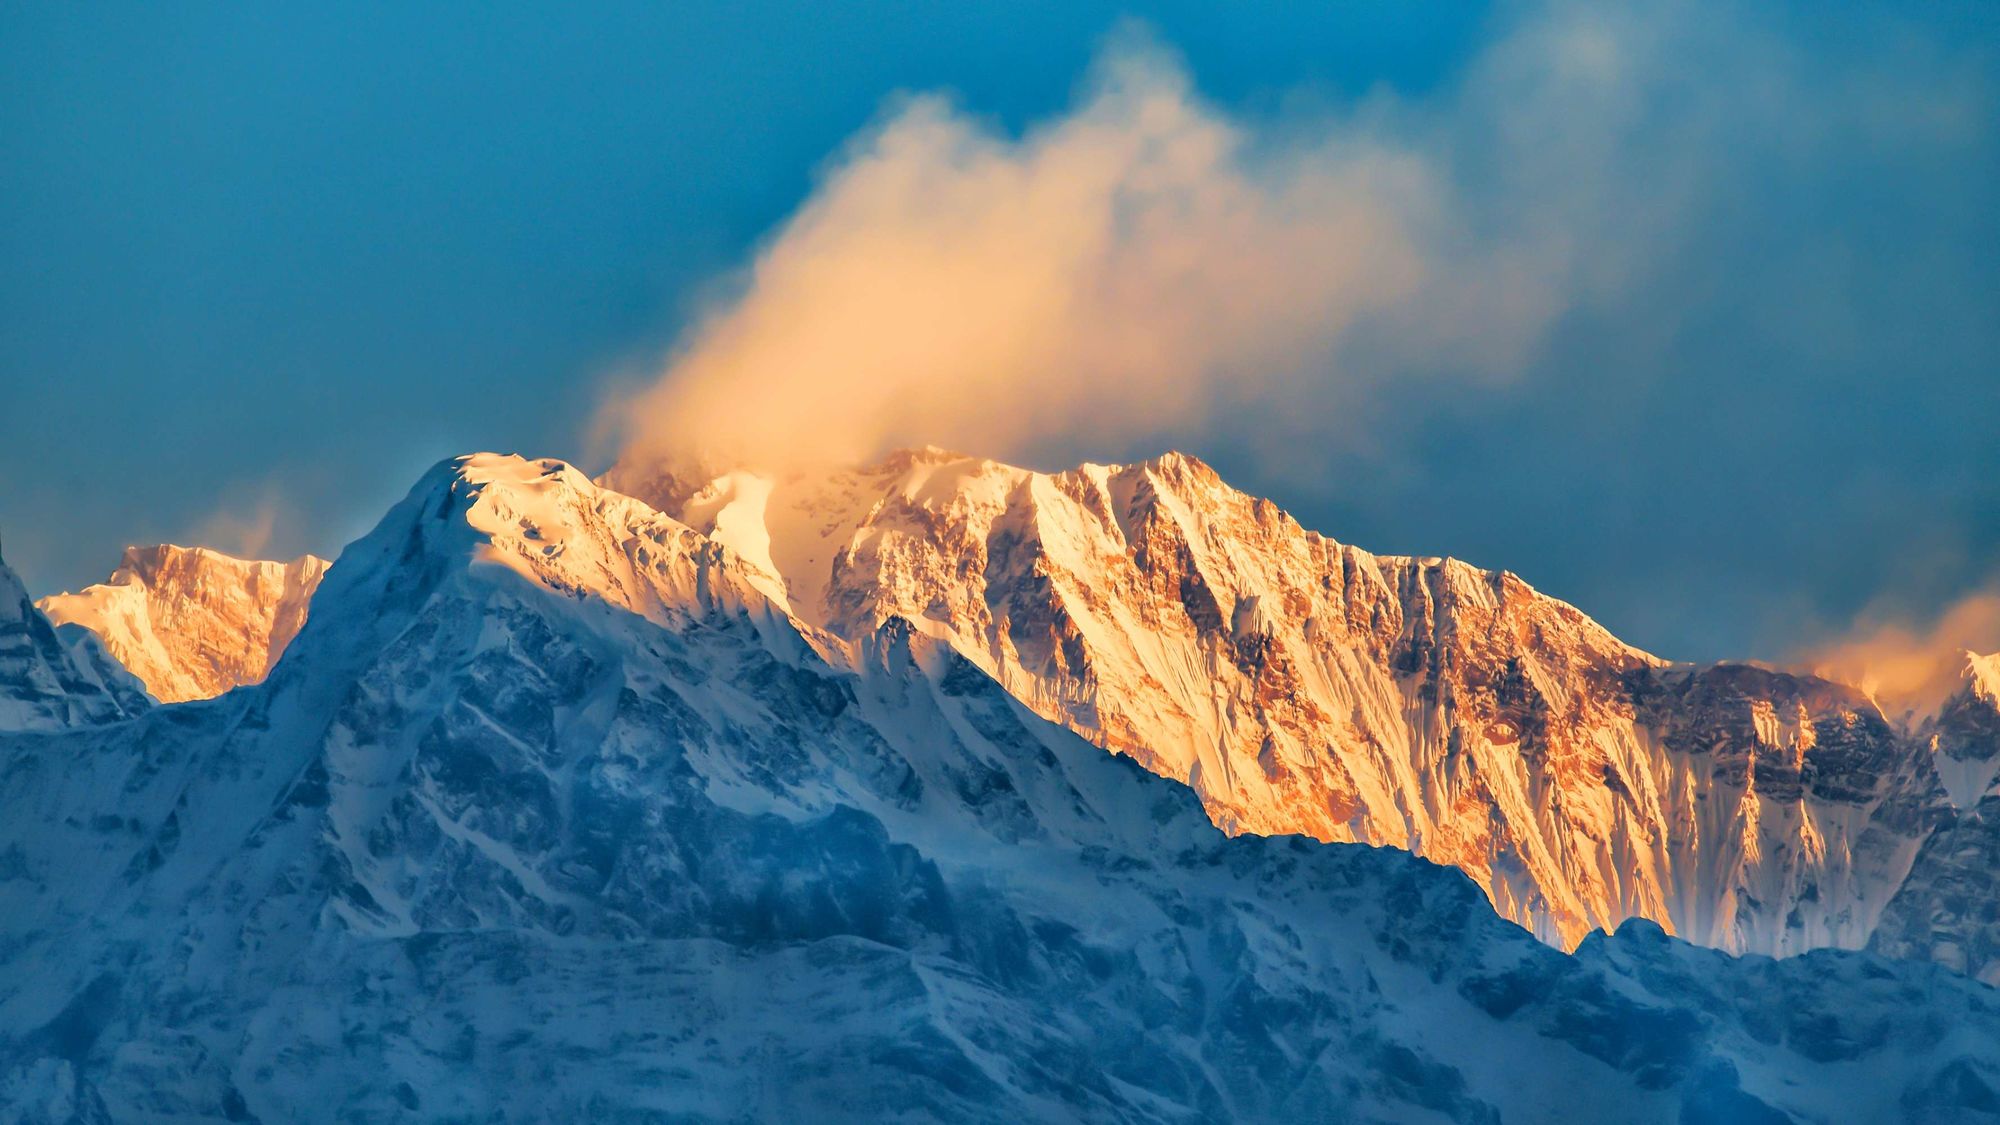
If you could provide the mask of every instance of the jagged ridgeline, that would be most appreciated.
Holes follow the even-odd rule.
[[[2000,710],[1992,659],[1972,661],[1960,693],[1921,730],[1895,729],[1863,695],[1842,685],[1750,667],[1673,665],[1623,644],[1574,608],[1538,593],[1515,577],[1447,560],[1375,556],[1306,531],[1270,503],[1238,493],[1189,456],[1045,475],[932,449],[904,452],[871,467],[784,477],[677,475],[653,466],[620,466],[609,480],[728,547],[785,614],[850,646],[899,617],[949,644],[1038,713],[1193,789],[1225,830],[1397,846],[1468,872],[1505,915],[1564,947],[1636,915],[1696,942],[1736,952],[1793,953],[1826,946],[1856,948],[1889,933],[1899,955],[1931,957],[1988,980],[2000,975],[2000,943],[1977,907],[1985,820],[1978,810],[2000,765]],[[134,550],[106,584],[40,603],[55,621],[86,624],[163,699],[195,698],[260,678],[292,634],[324,563],[248,563],[196,549]],[[1928,886],[1932,871],[1955,889]]]
[[[311,597],[329,563],[309,555],[284,563],[238,559],[206,548],[164,545],[129,549],[109,578],[78,593],[43,598],[36,604],[56,626],[75,626],[96,635],[111,655],[142,682],[156,701],[175,702],[212,697],[232,688],[261,681],[305,621]]]
[[[1029,632],[986,658],[952,627],[948,605],[877,619],[835,579],[912,556],[888,533],[851,535],[820,587],[781,576],[800,541],[773,534],[761,555],[731,541],[726,504],[692,526],[555,463],[482,456],[443,464],[324,575],[305,625],[263,681],[204,701],[126,710],[50,700],[91,696],[83,646],[62,647],[24,594],[0,630],[8,702],[37,701],[0,741],[0,1099],[17,1120],[1105,1120],[1109,1121],[1956,1120],[1991,1102],[2000,1076],[2000,1016],[1989,988],[1936,965],[1844,952],[1736,960],[1635,922],[1564,955],[1497,916],[1469,878],[1398,851],[1215,831],[1216,769],[1189,787],[1092,743],[1081,699],[1035,699],[1023,671],[1053,678],[1054,649],[1031,667]],[[1215,596],[1215,622],[1245,666],[1273,664],[1285,590]],[[916,457],[898,471],[945,502],[988,469]],[[991,575],[1046,579],[1021,604],[1049,606],[1063,588],[1018,527],[1015,553]],[[1145,537],[1132,513],[1157,465],[1101,473],[1135,539]],[[1440,582],[1441,564],[1383,562],[1384,584]],[[990,501],[1015,511],[1037,498],[1037,478]],[[1669,671],[1622,648],[1627,674]],[[885,499],[870,520],[906,519]]]
[[[1826,946],[1854,948],[1892,931],[1900,954],[1933,958],[1990,981],[2000,977],[2000,933],[1978,903],[2000,899],[1971,858],[1989,834],[1980,810],[2000,765],[2000,682],[1991,660],[1971,662],[1965,684],[1937,720],[1917,731],[1896,730],[1864,695],[1843,685],[1741,665],[1674,665],[1624,644],[1577,610],[1508,575],[1447,559],[1376,556],[1304,529],[1272,503],[1233,490],[1202,462],[1176,453],[1146,463],[1043,474],[936,450],[915,450],[854,471],[771,478],[736,472],[710,481],[643,465],[617,468],[607,482],[643,497],[734,549],[791,615],[852,641],[897,618],[945,641],[1036,712],[1197,791],[1214,822],[1227,830],[1396,846],[1467,872],[1503,914],[1562,946],[1639,916],[1692,941],[1732,951],[1789,954]],[[1944,904],[1929,884],[1935,874],[1959,887]]]

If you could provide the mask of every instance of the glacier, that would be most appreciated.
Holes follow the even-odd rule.
[[[303,627],[262,681],[204,700],[154,707],[89,644],[63,645],[22,593],[0,630],[0,1043],[0,1102],[9,1121],[443,1120],[818,1121],[1954,1121],[2000,1109],[2000,1011],[1992,990],[1943,965],[1826,948],[1779,960],[1697,948],[1637,919],[1561,953],[1495,913],[1472,877],[1393,848],[1215,830],[1211,795],[1115,754],[1030,699],[920,611],[859,627],[810,610],[761,556],[554,462],[482,455],[443,463],[325,573]],[[1262,601],[1229,615],[1263,628]]]

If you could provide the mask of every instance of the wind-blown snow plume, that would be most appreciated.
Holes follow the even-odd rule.
[[[1485,372],[1509,370],[1561,304],[1564,249],[1559,241],[1470,235],[1434,158],[1391,135],[1387,101],[1307,127],[1250,125],[1198,100],[1179,60],[1133,31],[1111,42],[1071,114],[1011,138],[935,96],[914,97],[851,147],[814,196],[769,242],[748,272],[739,297],[697,325],[666,373],[653,387],[610,405],[606,420],[625,432],[628,461],[699,453],[758,466],[866,456],[889,446],[937,442],[1004,454],[1086,433],[1097,447],[1161,433],[1219,408],[1265,400],[1311,372],[1361,386],[1397,371],[1470,360]],[[1539,58],[1588,84],[1619,79],[1575,52]]]
[[[1294,473],[1313,468],[1300,448],[1366,437],[1365,418],[1387,387],[1436,387],[1436,379],[1503,380],[1538,362],[1558,317],[1597,302],[1637,300],[1669,335],[1682,294],[1655,275],[1716,210],[1759,190],[1758,168],[1825,165],[1833,155],[1957,121],[1958,87],[1816,71],[1747,12],[1689,13],[1669,3],[1612,12],[1562,3],[1522,8],[1455,81],[1418,97],[1379,91],[1336,112],[1238,117],[1199,99],[1179,58],[1133,30],[1112,39],[1068,114],[1013,135],[933,94],[907,98],[833,162],[818,190],[768,241],[724,302],[694,322],[656,382],[605,405],[601,428],[621,441],[625,465],[695,458],[757,468],[866,457],[891,447],[936,443],[1014,459],[1104,457],[1155,444],[1279,446]]]
[[[1964,679],[1969,654],[2000,652],[2000,588],[1985,588],[1963,596],[1930,620],[1914,620],[1881,612],[1864,615],[1845,636],[1807,651],[1799,662],[1811,666],[1817,674],[1853,684],[1868,692],[1891,715],[1907,710],[1929,715]]]
[[[263,557],[271,547],[280,512],[280,500],[274,487],[267,485],[251,504],[227,503],[214,510],[186,538],[190,543],[211,548],[239,558],[253,559]]]

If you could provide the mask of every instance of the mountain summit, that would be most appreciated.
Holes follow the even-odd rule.
[[[129,549],[105,583],[39,600],[38,607],[57,625],[71,624],[87,629],[163,703],[210,697],[237,686],[261,680],[305,621],[311,596],[329,563],[309,555],[284,563],[242,560],[205,548],[162,545]]]
[[[1898,734],[1862,694],[1839,684],[1740,665],[1674,665],[1625,644],[1573,607],[1538,592],[1516,576],[1447,559],[1374,555],[1307,530],[1272,503],[1234,490],[1198,459],[1179,453],[1128,466],[1088,465],[1052,475],[927,448],[847,471],[773,478],[735,472],[700,485],[641,465],[616,468],[606,480],[653,501],[740,554],[791,612],[850,640],[895,619],[949,644],[1036,712],[1195,790],[1224,830],[1396,846],[1466,871],[1504,914],[1563,946],[1638,916],[1691,940],[1731,951],[1780,954],[1864,944],[1934,824],[1951,814],[1927,747]]]
[[[928,625],[900,617],[835,633],[791,613],[761,561],[560,463],[482,456],[442,464],[327,572],[306,625],[265,680],[226,695],[66,731],[0,737],[0,1098],[27,1121],[358,1119],[1350,1121],[1944,1119],[1990,1100],[2000,1081],[2000,1016],[1981,986],[1932,966],[1826,951],[1780,962],[1697,949],[1636,922],[1564,956],[1495,916],[1467,878],[1398,851],[1217,833],[1193,793],[1040,717]]]
[[[53,730],[119,720],[141,713],[150,702],[139,682],[105,651],[95,634],[83,629],[59,629],[37,610],[16,574],[0,558],[0,731]]]
[[[1225,831],[1393,846],[1466,871],[1504,916],[1569,949],[1587,935],[1642,917],[1700,945],[1778,955],[1867,945],[1887,925],[1902,956],[1934,956],[1970,974],[2000,980],[2000,943],[1969,937],[1978,915],[1939,905],[1933,874],[1964,899],[1980,846],[1928,847],[1940,832],[1985,839],[1977,807],[2000,768],[2000,717],[1988,661],[1972,661],[1966,686],[1924,730],[1896,729],[1864,694],[1838,683],[1745,665],[1676,665],[1625,644],[1578,610],[1510,575],[1447,559],[1375,555],[1306,530],[1273,504],[1228,487],[1209,466],[1186,454],[1046,474],[929,447],[900,452],[870,466],[776,477],[738,471],[705,478],[623,466],[605,478],[730,556],[738,580],[834,661],[847,660],[891,622],[947,647],[1040,716],[1191,788]],[[561,584],[617,600],[630,582],[610,563]],[[241,629],[243,674],[222,686],[258,677],[272,647],[258,629]],[[280,620],[284,605],[203,620]],[[125,633],[106,631],[114,652],[132,650]],[[135,596],[139,581],[92,590]],[[186,674],[232,663],[218,656]]]

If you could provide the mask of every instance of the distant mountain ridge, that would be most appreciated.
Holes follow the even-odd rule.
[[[649,466],[619,466],[606,481],[660,504],[730,546],[768,575],[773,594],[837,635],[857,635],[890,618],[908,619],[984,668],[1032,709],[1155,771],[1189,783],[1219,826],[1397,846],[1460,868],[1486,889],[1500,911],[1548,939],[1571,946],[1587,932],[1646,916],[1693,941],[1742,953],[1864,946],[1910,870],[1924,839],[1958,811],[1949,803],[1927,733],[1948,743],[1972,789],[1984,792],[2000,764],[2000,744],[1976,730],[1979,716],[1998,713],[1986,696],[1940,719],[1945,729],[1927,732],[1924,739],[1896,731],[1858,690],[1810,677],[1742,665],[1669,664],[1620,641],[1575,609],[1504,572],[1484,571],[1455,560],[1376,556],[1306,530],[1270,502],[1231,489],[1206,465],[1184,454],[1047,475],[930,448],[895,455],[876,466],[774,479],[737,472],[703,482]],[[1964,966],[1974,973],[2000,974],[2000,961]]]
[[[0,731],[38,731],[115,721],[138,715],[152,703],[141,684],[105,651],[95,635],[85,630],[59,630],[38,611],[18,578],[0,557]]]
[[[1623,643],[1582,613],[1511,576],[1447,559],[1376,556],[1305,530],[1270,502],[1240,493],[1186,454],[1047,475],[932,448],[851,469],[779,477],[676,475],[657,466],[618,466],[604,482],[645,499],[733,553],[756,588],[787,614],[849,647],[897,620],[949,645],[1037,713],[1194,790],[1224,830],[1395,846],[1468,872],[1505,916],[1563,947],[1637,916],[1695,942],[1735,952],[1793,954],[1820,947],[1858,948],[1890,932],[1898,955],[1936,958],[1983,979],[2000,979],[2000,939],[1968,941],[1967,882],[1979,883],[1975,845],[1926,846],[1941,833],[1986,840],[1978,807],[2000,773],[2000,715],[1988,662],[1970,662],[1965,686],[1922,731],[1900,732],[1856,688],[1750,665],[1674,665]],[[1959,907],[1945,908],[1927,884],[1947,866]]]
[[[107,581],[76,592],[43,598],[36,604],[54,623],[85,627],[163,703],[207,698],[263,678],[306,619],[310,599],[329,563],[310,554],[284,563],[239,559],[207,548],[161,545],[129,548]]]
[[[867,633],[818,627],[767,592],[773,577],[735,547],[558,463],[479,455],[440,465],[327,572],[305,626],[264,681],[212,699],[0,737],[0,1104],[19,1122],[274,1120],[1095,1121],[1951,1121],[1984,1111],[2000,1088],[2000,1010],[1985,987],[1934,967],[1827,949],[1779,962],[1700,950],[1637,921],[1561,955],[1496,917],[1467,878],[1397,851],[1217,833],[1192,794],[1040,717],[923,620],[889,615]]]

